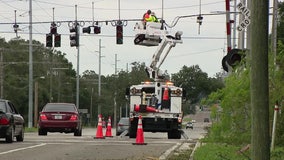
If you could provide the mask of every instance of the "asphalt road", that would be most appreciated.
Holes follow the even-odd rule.
[[[135,139],[131,139],[125,136],[124,137],[116,136],[104,139],[94,139],[97,130],[93,128],[84,128],[82,137],[74,137],[73,134],[50,133],[46,136],[38,136],[37,133],[26,133],[25,136],[24,142],[14,142],[10,144],[5,143],[5,139],[0,139],[0,159],[3,160],[95,160],[118,159],[129,159],[127,160],[136,159],[166,159],[173,151],[181,148],[181,146],[189,146],[189,144],[194,144],[199,137],[206,132],[203,130],[204,122],[196,122],[193,130],[190,129],[184,130],[189,139],[183,138],[179,140],[167,139],[167,133],[152,133],[144,132],[144,140],[147,145],[132,145],[135,143]],[[113,136],[115,132],[113,128],[112,132]]]

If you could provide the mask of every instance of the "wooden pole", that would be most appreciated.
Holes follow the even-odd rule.
[[[251,159],[256,160],[270,160],[270,150],[269,127],[269,115],[268,76],[268,43],[269,5],[269,0],[252,0],[251,11],[251,52],[250,56],[251,68],[251,78],[250,82],[251,94],[252,120],[252,135],[251,142],[252,146]]]

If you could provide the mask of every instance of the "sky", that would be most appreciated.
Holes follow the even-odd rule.
[[[123,45],[116,45],[116,28],[109,22],[113,20],[123,19],[121,20],[141,19],[144,13],[149,9],[155,12],[158,18],[163,17],[167,24],[172,24],[173,20],[178,16],[188,16],[202,14],[220,13],[225,11],[225,0],[67,0],[32,0],[32,21],[37,24],[33,24],[33,39],[45,43],[46,34],[50,32],[50,23],[45,22],[55,21],[58,25],[57,33],[61,34],[61,47],[55,49],[66,54],[66,58],[72,63],[75,70],[77,69],[77,49],[74,47],[70,47],[69,32],[69,22],[75,21],[75,5],[77,5],[77,17],[78,21],[87,21],[89,22],[81,23],[80,36],[79,73],[81,74],[86,70],[94,70],[97,74],[99,71],[99,40],[101,40],[101,73],[104,75],[110,75],[115,73],[115,55],[117,55],[117,70],[130,71],[132,62],[145,62],[146,65],[150,65],[153,55],[158,47],[150,47],[134,45],[134,36],[135,38],[134,26],[136,22],[132,21],[125,21]],[[222,59],[226,53],[227,47],[226,17],[225,14],[213,15],[203,16],[202,25],[197,24],[195,16],[181,19],[177,23],[173,28],[168,28],[169,32],[183,31],[182,37],[183,43],[177,45],[172,49],[161,68],[171,74],[179,72],[183,66],[199,65],[202,71],[207,73],[209,77],[214,77],[215,74],[223,71],[221,63]],[[6,23],[15,23],[15,9],[16,11],[16,20],[18,23],[23,22],[29,22],[29,0],[0,0],[0,37],[4,38],[8,41],[16,37],[12,25]],[[101,27],[101,34],[82,34],[82,27],[86,27],[92,25],[89,21],[103,21],[105,22],[99,24]],[[29,39],[29,31],[28,24],[20,24],[18,35],[24,39]],[[233,11],[234,0],[230,2],[231,6],[230,10]],[[57,23],[59,21],[64,21],[67,23]],[[234,19],[233,14],[230,19]],[[109,21],[107,25],[105,21]],[[91,5],[94,4],[94,9]]]

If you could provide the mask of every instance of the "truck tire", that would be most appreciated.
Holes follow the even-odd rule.
[[[180,139],[181,137],[181,132],[178,130],[171,130],[173,131],[169,131],[168,134],[168,139]]]
[[[136,138],[137,130],[137,124],[135,122],[131,122],[131,124],[129,128],[129,138]]]
[[[137,130],[138,119],[134,119],[134,120],[130,122],[129,131],[128,129],[129,134],[129,138],[136,138]]]

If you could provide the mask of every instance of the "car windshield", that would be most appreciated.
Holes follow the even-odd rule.
[[[6,112],[5,102],[1,101],[0,104],[0,111],[5,112]]]
[[[61,111],[68,112],[76,112],[76,108],[74,104],[47,104],[44,109],[44,111],[53,112]]]

